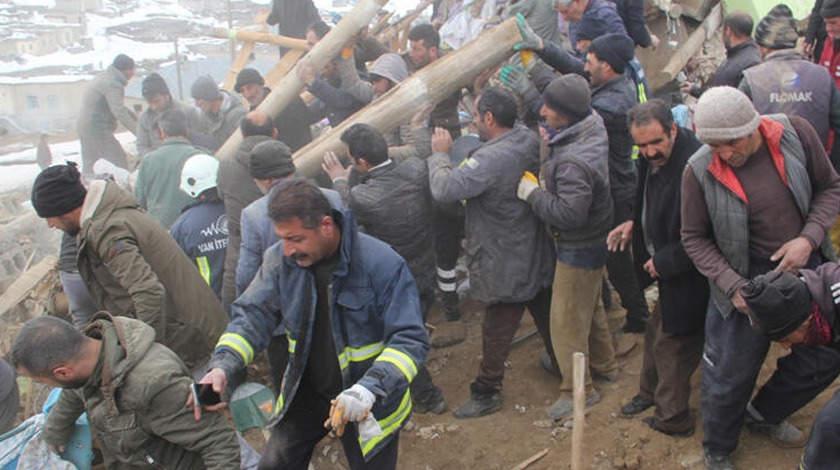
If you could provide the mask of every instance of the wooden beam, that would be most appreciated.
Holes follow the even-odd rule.
[[[658,78],[661,83],[667,83],[674,79],[685,66],[688,61],[693,57],[702,46],[705,41],[712,37],[723,21],[722,3],[718,3],[710,12],[706,18],[701,24],[677,50],[668,62],[663,68]]]
[[[223,89],[229,92],[231,92],[236,81],[236,79],[239,73],[249,61],[255,46],[255,42],[245,42],[239,52],[231,67],[227,76],[223,83]],[[255,19],[255,23],[261,25],[264,32],[266,30],[266,26],[265,22],[269,14],[269,11],[265,11],[258,14]]]
[[[320,70],[331,60],[338,55],[340,51],[351,38],[369,24],[387,0],[360,0],[352,10],[342,17],[337,25],[304,56],[312,63],[316,70]],[[264,111],[275,119],[295,97],[299,95],[306,84],[293,73],[288,73],[282,78],[258,107],[257,109]],[[242,140],[241,131],[237,129],[215,154],[218,159],[232,158]]]
[[[217,38],[236,40],[246,42],[256,42],[270,44],[291,49],[307,50],[308,46],[305,40],[301,39],[288,37],[266,32],[261,32],[245,30],[230,30],[222,28],[213,28],[207,35]]]
[[[387,93],[343,122],[332,130],[296,152],[292,157],[300,175],[312,177],[318,174],[324,154],[329,151],[341,151],[340,134],[355,123],[366,123],[385,133],[410,120],[415,113],[431,106],[471,83],[483,70],[496,66],[511,56],[514,45],[522,40],[515,19],[511,18],[486,31],[465,46],[438,59],[414,74]]]
[[[38,264],[22,273],[14,282],[0,297],[0,319],[10,310],[25,300],[45,278],[57,268],[57,258],[54,256],[45,256]]]

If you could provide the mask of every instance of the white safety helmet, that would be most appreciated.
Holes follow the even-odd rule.
[[[180,189],[190,196],[194,198],[206,190],[217,186],[217,176],[219,165],[219,161],[212,156],[204,154],[198,154],[191,157],[185,162],[181,172],[181,180]]]

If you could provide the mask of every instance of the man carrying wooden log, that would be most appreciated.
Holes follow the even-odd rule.
[[[354,124],[341,135],[341,140],[347,145],[353,166],[362,176],[362,183],[350,188],[348,184],[349,167],[344,170],[333,153],[325,155],[324,169],[365,232],[387,243],[405,259],[418,287],[421,311],[425,323],[429,309],[434,302],[434,261],[432,225],[433,204],[429,188],[427,164],[423,160],[413,157],[400,163],[389,157],[389,148],[383,135],[368,124]],[[441,391],[433,382],[428,370],[423,366],[418,369],[418,373],[411,385],[412,396],[415,412],[440,414],[445,411],[447,406]],[[397,54],[390,54],[397,60],[403,61]]]
[[[590,44],[585,61],[573,57],[557,44],[545,41],[534,33],[523,19],[519,23],[524,40],[517,48],[534,50],[549,65],[562,73],[574,73],[590,78],[592,107],[602,116],[609,138],[609,163],[610,193],[613,200],[614,227],[633,218],[636,184],[638,179],[637,168],[632,159],[633,143],[626,120],[627,112],[637,103],[635,88],[632,81],[623,73],[634,56],[634,42],[626,35],[612,34],[599,37]],[[627,309],[627,318],[623,332],[639,333],[645,331],[645,323],[649,315],[647,303],[636,279],[632,258],[629,252],[612,252],[607,259],[607,268],[609,279],[620,295],[622,306]]]
[[[460,251],[460,242],[463,237],[464,221],[462,216],[452,214],[437,207],[435,218],[435,246],[437,269],[437,285],[447,321],[452,322],[460,320],[461,314],[458,295],[456,291],[456,278],[455,269]],[[408,35],[410,50],[402,55],[412,74],[441,57],[439,33],[431,23],[422,23],[412,28]],[[430,128],[442,127],[448,130],[453,140],[457,139],[461,134],[461,127],[458,112],[458,107],[461,97],[460,89],[438,103],[430,114]]]
[[[196,105],[201,111],[200,116],[204,122],[204,126],[211,139],[209,150],[216,151],[236,129],[246,112],[241,102],[226,91],[220,90],[214,79],[209,75],[205,75],[198,78],[192,85],[190,91]]]
[[[455,418],[477,418],[498,411],[502,406],[502,384],[505,366],[513,338],[527,306],[548,349],[551,344],[548,330],[553,266],[550,242],[545,226],[526,203],[516,198],[516,189],[523,169],[539,173],[539,140],[535,133],[516,123],[517,107],[515,99],[511,93],[500,88],[490,87],[485,89],[477,100],[474,121],[483,144],[461,165],[454,169],[448,154],[452,145],[451,135],[443,128],[436,128],[432,140],[433,155],[429,159],[429,170],[432,195],[437,201],[445,203],[466,199],[466,250],[469,257],[471,296],[485,305],[485,317],[482,327],[483,353],[477,379],[470,385],[471,398],[453,411]]]
[[[559,399],[550,407],[547,414],[551,419],[560,420],[573,413],[572,355],[579,351],[587,355],[590,366],[585,375],[587,392],[586,403],[588,407],[600,401],[600,396],[593,386],[589,369],[598,376],[610,381],[617,380],[619,370],[601,296],[602,278],[607,257],[607,235],[612,225],[613,213],[608,166],[608,138],[602,119],[592,110],[588,85],[585,79],[575,74],[568,74],[553,80],[543,92],[543,105],[540,112],[545,121],[542,129],[551,153],[542,169],[543,189],[534,174],[525,171],[518,183],[517,197],[528,204],[540,219],[550,226],[553,234],[556,253],[550,320],[553,351],[562,377]]]
[[[298,95],[274,120],[274,124],[277,131],[277,140],[287,144],[293,153],[313,140],[309,126],[311,119],[309,111],[302,99]],[[257,70],[252,68],[244,68],[239,72],[233,89],[243,97],[250,105],[250,111],[255,110],[272,90],[265,86],[265,80]]]

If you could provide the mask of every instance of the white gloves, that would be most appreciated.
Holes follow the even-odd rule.
[[[336,398],[336,408],[343,410],[343,416],[346,421],[353,422],[361,421],[365,419],[372,407],[375,401],[375,395],[364,387],[358,384],[354,385],[340,393]]]
[[[539,188],[539,181],[533,173],[527,171],[523,173],[523,174],[517,189],[517,197],[522,200],[527,202],[527,200],[531,193]]]

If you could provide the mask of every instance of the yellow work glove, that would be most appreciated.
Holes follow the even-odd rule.
[[[531,193],[539,188],[539,180],[533,173],[529,171],[525,171],[522,176],[519,183],[517,191],[517,197],[522,200],[527,202],[527,200]]]

